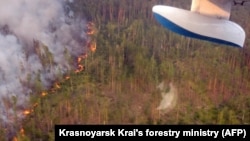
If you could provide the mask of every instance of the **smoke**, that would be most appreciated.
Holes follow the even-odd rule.
[[[14,115],[18,117],[23,117],[21,112],[28,104],[29,96],[36,90],[48,89],[54,80],[58,79],[58,76],[63,75],[74,68],[73,59],[85,52],[84,46],[87,39],[84,31],[86,25],[83,20],[74,16],[74,12],[70,10],[68,4],[72,4],[74,0],[1,0],[0,3],[0,79],[0,121],[7,123],[13,122]]]
[[[159,110],[163,113],[167,113],[168,112],[174,108],[177,102],[177,90],[175,86],[171,82],[169,85],[170,89],[167,93],[166,91],[166,87],[163,81],[162,83],[160,83],[157,87],[161,92],[162,99],[158,107],[157,106],[157,110]]]

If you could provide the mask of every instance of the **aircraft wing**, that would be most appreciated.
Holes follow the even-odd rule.
[[[225,19],[229,20],[231,11],[231,7],[233,3],[233,0],[192,0],[191,11],[199,13],[205,15],[215,17],[221,19]]]
[[[229,20],[232,6],[234,1],[232,0],[192,0],[191,10],[186,10],[170,6],[159,5],[153,6],[152,10],[157,21],[163,25],[166,28],[174,32],[188,37],[200,39],[222,44],[238,47],[243,47],[245,40],[245,32],[241,26]]]

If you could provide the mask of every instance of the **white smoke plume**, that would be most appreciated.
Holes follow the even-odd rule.
[[[177,103],[177,88],[173,85],[172,81],[169,85],[170,89],[169,91],[166,91],[166,87],[164,82],[161,83],[156,87],[160,90],[162,98],[162,99],[158,107],[157,106],[157,110],[159,110],[164,114],[168,112],[174,108]]]
[[[23,115],[19,112],[27,105],[30,94],[32,94],[35,88],[47,89],[58,76],[66,73],[74,67],[72,59],[73,59],[85,52],[84,46],[87,39],[85,35],[85,25],[86,25],[82,19],[74,17],[73,11],[70,11],[66,4],[70,4],[74,0],[0,0],[0,121],[7,123],[12,122],[11,118],[15,115],[19,116]]]

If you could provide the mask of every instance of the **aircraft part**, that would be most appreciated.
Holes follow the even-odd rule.
[[[229,20],[231,11],[232,4],[232,0],[192,0],[191,10],[192,12],[196,12],[204,15],[209,16],[216,18],[221,18]]]
[[[186,36],[203,40],[205,40],[213,42],[232,46],[237,47],[243,47],[245,38],[245,31],[237,24],[231,21],[224,19],[220,19],[204,15],[194,12],[190,11],[169,6],[157,5],[155,6],[154,6],[152,10],[157,21],[165,27],[172,31],[180,34]]]

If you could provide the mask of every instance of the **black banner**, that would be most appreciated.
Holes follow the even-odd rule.
[[[238,140],[236,141],[245,140],[250,140],[250,125],[55,125],[55,141],[74,141],[98,139],[113,138],[135,138],[133,137],[140,138],[162,138],[169,139],[173,140],[196,139],[223,140]]]

